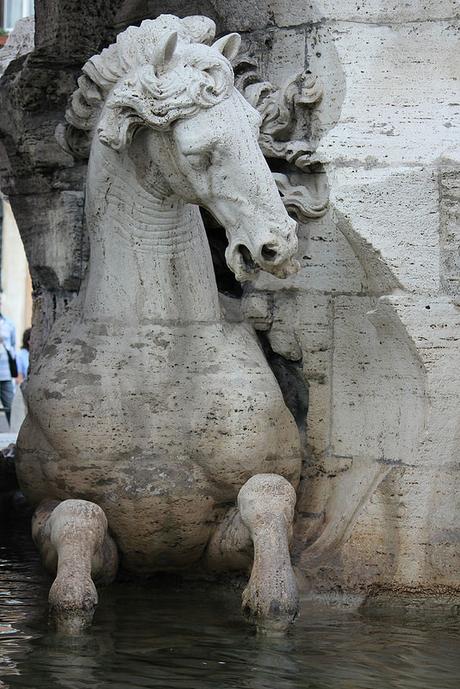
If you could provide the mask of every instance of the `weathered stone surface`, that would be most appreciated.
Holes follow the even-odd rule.
[[[181,17],[193,15],[204,15],[214,20],[216,24],[218,34],[228,31],[251,31],[258,28],[262,29],[273,24],[273,16],[269,3],[265,0],[248,0],[243,4],[238,0],[228,0],[224,2],[217,0],[189,0],[186,4],[181,0],[124,0],[120,5],[115,21],[116,25],[120,30],[131,24],[136,24],[143,19],[157,16],[164,13],[173,14]]]
[[[372,585],[411,595],[415,593],[449,595],[458,590],[458,540],[452,515],[458,512],[458,398],[458,308],[450,301],[457,293],[456,194],[458,162],[455,150],[458,88],[452,66],[457,23],[452,22],[453,4],[413,3],[402,6],[388,3],[335,4],[318,3],[320,24],[306,28],[308,62],[325,84],[325,96],[313,115],[312,128],[320,143],[315,155],[325,164],[331,192],[331,220],[347,239],[362,273],[362,292],[346,293],[345,283],[332,294],[332,315],[328,347],[332,357],[323,388],[312,378],[307,432],[311,445],[299,502],[298,537],[308,541],[300,560],[313,587],[320,591],[338,587],[352,592]],[[296,307],[301,314],[312,295],[312,287],[296,282]],[[280,22],[304,23],[294,4],[278,16]],[[306,341],[302,345],[305,366],[311,354]],[[324,274],[331,275],[331,266],[323,263]]]
[[[383,26],[342,23],[324,24],[312,29],[307,40],[310,68],[319,74],[328,62],[338,61],[343,72],[338,90],[333,81],[316,113],[319,128],[318,137],[323,135],[317,154],[319,161],[334,161],[334,166],[358,163],[368,167],[433,162],[450,147],[457,145],[459,120],[458,85],[454,68],[457,51],[458,22],[445,22],[404,24],[396,26]],[[341,100],[340,113],[333,112],[333,105],[329,103],[328,93],[335,99]],[[334,129],[330,128],[337,114],[338,120]]]
[[[24,246],[29,259],[29,265],[32,277],[35,283],[46,289],[79,290],[86,256],[82,234],[83,222],[84,198],[82,191],[65,191],[41,195],[38,199],[33,195],[14,197],[15,216],[21,227]]]
[[[334,301],[334,335],[332,404],[333,422],[331,441],[331,451],[334,455],[350,457],[367,455],[382,462],[406,462],[413,452],[423,428],[423,415],[425,403],[424,377],[421,363],[401,325],[399,333],[390,323],[382,322],[376,330],[366,314],[376,306],[369,298],[337,297]],[[392,405],[386,401],[391,398]]]
[[[36,3],[36,46],[34,52],[28,52],[32,44],[30,39],[21,41],[21,51],[29,54],[10,63],[0,85],[0,138],[0,184],[2,191],[8,195],[25,244],[33,278],[35,299],[33,349],[41,351],[54,319],[72,298],[72,291],[78,289],[85,266],[86,253],[81,203],[86,177],[86,166],[75,160],[58,145],[55,135],[56,127],[63,122],[67,100],[74,89],[83,61],[99,47],[112,32],[111,21],[117,8],[117,2],[81,2],[76,5],[72,2],[53,3],[45,0]]]
[[[458,249],[460,242],[460,162],[458,155],[454,155],[444,158],[441,162],[439,173],[440,213],[440,277],[443,290],[454,298],[456,304],[460,303],[460,255]]]
[[[435,169],[412,168],[383,168],[370,171],[357,168],[343,168],[335,172],[331,204],[341,230],[353,246],[367,276],[367,289],[378,292],[399,288],[418,293],[436,292],[440,289],[439,204],[438,175]]]
[[[297,72],[301,72],[305,67],[305,31],[296,29],[282,31],[274,30],[263,32],[257,32],[246,34],[243,38],[243,45],[245,52],[256,59],[261,75],[279,86],[288,78]]]
[[[153,17],[163,13],[171,13],[179,16],[203,14],[216,21],[218,33],[230,30],[241,31],[252,31],[269,27],[290,27],[296,25],[305,25],[331,18],[362,23],[398,23],[459,18],[458,3],[454,0],[440,0],[436,3],[425,0],[416,0],[409,2],[396,2],[396,0],[343,0],[339,3],[332,0],[293,0],[289,3],[284,0],[248,0],[244,3],[234,0],[221,1],[217,0],[191,0],[184,6],[183,0],[126,0],[120,3],[116,19],[116,26],[122,28],[148,17]]]
[[[418,436],[418,459],[420,463],[438,466],[445,464],[455,465],[459,460],[458,441],[458,389],[460,373],[460,309],[451,302],[450,297],[432,295],[429,299],[425,296],[411,297],[397,296],[385,298],[381,306],[386,321],[390,312],[402,323],[410,346],[419,359],[424,371],[425,391],[427,406],[424,432]],[[378,310],[372,319],[380,317]],[[446,484],[445,489],[449,492],[451,488]]]
[[[434,2],[427,0],[413,0],[400,2],[396,0],[343,0],[339,2],[332,0],[293,0],[289,2],[282,0],[267,0],[268,7],[273,14],[275,23],[280,27],[319,21],[333,18],[337,20],[356,22],[362,24],[366,23],[385,24],[441,20],[459,18],[460,13],[456,0],[438,0]]]
[[[57,191],[78,195],[83,189],[85,166],[73,165],[50,142],[83,61],[127,23],[166,11],[207,14],[217,22],[219,32],[244,30],[243,44],[259,61],[263,76],[279,86],[286,76],[308,67],[324,84],[324,97],[295,132],[317,148],[314,157],[324,166],[317,177],[328,177],[332,209],[324,218],[301,225],[299,232],[300,272],[284,281],[261,274],[249,299],[242,299],[250,319],[285,357],[301,357],[310,395],[303,476],[299,491],[295,543],[298,559],[313,589],[359,591],[378,589],[427,593],[458,591],[458,409],[459,333],[458,193],[458,7],[450,0],[396,3],[388,0],[284,2],[277,0],[243,3],[204,0],[190,3],[134,1],[119,3],[54,3],[37,0],[39,55],[9,66],[0,116],[7,159],[1,162],[6,191],[19,197],[31,193],[28,214],[41,193],[57,207],[49,215],[67,223]],[[61,286],[78,261],[65,260],[69,272],[60,271],[60,288],[39,289],[35,328],[44,343],[56,313],[61,313],[71,295]],[[30,245],[29,255],[47,255],[50,268],[63,257],[39,240],[39,233],[53,238],[44,221]],[[74,205],[69,204],[69,227],[75,223]],[[78,257],[76,234],[68,237]],[[40,146],[35,131],[51,145]]]
[[[63,0],[57,3],[52,0],[41,0],[35,5],[36,29],[36,45],[40,55],[51,58],[58,64],[73,65],[78,68],[96,50],[101,47],[114,20],[115,15],[123,0],[86,0],[76,3],[72,0]]]
[[[34,36],[35,22],[33,17],[27,17],[18,21],[8,38],[4,47],[0,52],[0,77],[5,71],[10,63],[17,58],[30,52],[34,49]]]

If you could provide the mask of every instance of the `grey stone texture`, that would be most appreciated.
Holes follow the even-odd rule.
[[[34,349],[40,349],[52,322],[76,291],[88,257],[81,213],[86,166],[61,150],[53,138],[83,62],[129,23],[164,12],[208,15],[216,21],[219,32],[242,31],[244,45],[258,60],[263,75],[275,83],[306,67],[322,79],[325,94],[304,129],[316,144],[315,157],[330,188],[330,212],[324,217],[299,227],[299,273],[284,282],[262,274],[244,299],[257,327],[266,333],[274,350],[286,358],[301,360],[310,395],[304,463],[294,536],[298,567],[310,592],[389,592],[453,596],[459,593],[459,440],[460,338],[458,233],[459,141],[458,44],[458,3],[448,0],[399,3],[381,0],[219,2],[215,0],[191,2],[59,2],[37,0],[36,51],[9,64],[0,84],[0,113],[2,190],[9,195],[24,239],[36,290]]]

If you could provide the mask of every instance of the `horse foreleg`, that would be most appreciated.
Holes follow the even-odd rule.
[[[61,502],[45,502],[40,505],[35,513],[32,524],[32,532],[33,538],[40,551],[46,568],[56,576],[49,593],[49,601],[51,618],[59,631],[68,634],[77,634],[91,623],[98,600],[95,583],[109,583],[116,575],[118,564],[117,550],[114,542],[108,533],[107,520],[103,511],[97,504],[84,500],[69,500]]]
[[[297,585],[290,558],[289,543],[292,533],[292,526],[296,501],[296,492],[287,480],[277,474],[261,474],[251,477],[242,487],[238,496],[238,507],[240,516],[250,535],[254,546],[254,557],[250,580],[243,594],[243,608],[262,630],[266,629],[283,630],[287,628],[298,614],[299,604]]]

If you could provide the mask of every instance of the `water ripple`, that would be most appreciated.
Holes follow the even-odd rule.
[[[93,629],[81,639],[62,639],[49,630],[46,623],[46,602],[49,580],[43,572],[24,523],[13,523],[0,534],[0,689],[7,689],[313,689],[458,689],[460,682],[460,626],[457,620],[412,620],[406,624],[397,619],[379,619],[331,610],[324,612],[303,610],[303,615],[291,633],[283,638],[262,638],[256,636],[240,615],[238,594],[216,586],[203,590],[174,583],[143,585],[132,583],[117,583],[102,591]]]

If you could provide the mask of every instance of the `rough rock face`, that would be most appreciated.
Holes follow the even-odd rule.
[[[253,290],[244,295],[242,308],[264,335],[274,354],[301,363],[310,394],[304,471],[296,527],[298,562],[314,590],[387,590],[450,593],[459,591],[459,416],[460,338],[458,231],[460,160],[458,149],[458,84],[455,71],[459,13],[453,0],[403,3],[374,0],[359,2],[256,0],[247,3],[207,0],[185,3],[137,1],[59,2],[37,0],[36,51],[9,64],[0,84],[2,107],[0,111],[2,190],[9,195],[27,251],[36,289],[35,350],[43,344],[51,323],[77,291],[88,255],[82,219],[85,164],[64,153],[53,138],[82,63],[128,24],[164,12],[208,15],[216,21],[219,31],[242,31],[247,51],[257,58],[263,76],[276,84],[307,67],[322,79],[325,94],[309,122],[299,124],[299,132],[316,142],[315,158],[326,172],[331,198],[329,215],[299,228],[301,272],[287,283],[261,275]]]
[[[18,20],[14,28],[14,31],[10,34],[4,47],[0,52],[0,76],[4,73],[10,62],[21,56],[30,52],[34,49],[34,38],[35,22],[33,17],[29,17]]]

